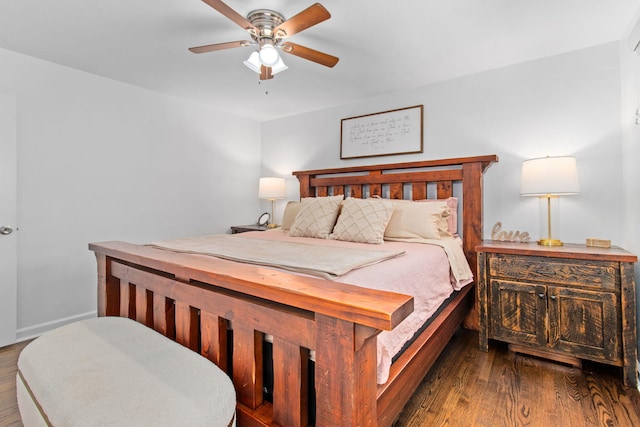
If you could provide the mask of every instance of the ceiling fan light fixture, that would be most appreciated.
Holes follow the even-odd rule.
[[[261,73],[261,63],[259,58],[259,54],[257,51],[253,51],[250,56],[244,63],[248,68],[255,72],[259,74]]]
[[[244,63],[247,67],[258,74],[261,74],[261,63],[259,58],[259,54],[257,51],[253,51],[250,56]],[[274,75],[280,72],[289,69],[283,61],[279,56],[278,61],[275,65],[271,67],[271,74]]]
[[[261,46],[259,56],[260,62],[264,65],[268,67],[272,67],[278,63],[280,56],[277,51],[276,47],[271,43],[266,43]]]

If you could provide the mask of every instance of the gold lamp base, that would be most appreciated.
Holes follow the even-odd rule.
[[[548,238],[542,238],[537,241],[538,245],[547,246],[562,246],[563,242],[561,240],[552,238],[551,229],[551,198],[557,198],[557,196],[549,195],[541,196],[541,198],[547,198],[547,227],[548,235],[547,233]]]
[[[555,239],[541,239],[537,241],[538,245],[549,246],[563,246],[563,242],[561,240]]]
[[[274,209],[275,199],[272,198],[271,201],[271,214],[270,221],[274,221]],[[268,230],[269,229],[277,228],[279,226],[274,222],[270,222],[267,226]]]

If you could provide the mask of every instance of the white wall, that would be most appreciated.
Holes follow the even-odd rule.
[[[640,125],[635,123],[636,119],[636,112],[640,107],[640,51],[632,52],[629,48],[626,37],[620,43],[622,67],[621,71],[622,83],[621,87],[622,97],[622,105],[621,124],[623,139],[622,138],[624,194],[624,211],[625,215],[624,230],[624,247],[640,256],[640,169],[637,164],[640,157]],[[640,288],[640,265],[636,264],[635,272],[636,286]],[[638,318],[640,319],[640,305],[637,305]],[[640,19],[640,10],[633,23]],[[636,301],[640,303],[640,296]]]
[[[501,160],[485,174],[485,239],[495,221],[502,221],[505,229],[530,231],[537,238],[539,219],[536,199],[519,196],[520,161],[534,156],[571,154],[577,156],[582,190],[580,195],[562,199],[558,237],[568,242],[583,242],[586,237],[606,238],[631,249],[638,243],[637,202],[622,202],[636,198],[638,177],[634,160],[638,154],[637,131],[623,133],[620,124],[622,102],[620,48],[616,42],[554,57],[547,58],[325,110],[259,124],[201,106],[0,49],[0,91],[16,97],[18,106],[19,254],[18,326],[25,337],[51,322],[95,311],[95,259],[85,246],[91,241],[119,239],[136,242],[206,233],[226,232],[228,225],[254,222],[259,212],[270,209],[268,203],[260,203],[256,196],[258,176],[275,175],[287,177],[289,199],[298,198],[297,181],[290,175],[293,170],[488,154],[498,154]],[[425,105],[425,153],[418,155],[393,156],[343,161],[339,159],[340,119],[418,104]],[[284,203],[279,201],[276,218],[279,222]]]
[[[617,245],[625,244],[623,199],[622,154],[620,123],[621,108],[619,47],[616,42],[600,46],[490,71],[344,106],[262,123],[262,173],[275,172],[284,176],[295,170],[490,154],[499,154],[500,162],[492,166],[485,175],[485,238],[489,238],[493,224],[501,220],[504,229],[527,231],[535,238],[539,237],[539,218],[538,199],[519,196],[521,161],[528,158],[550,155],[576,155],[582,193],[561,199],[559,228],[555,236],[567,242],[584,242],[587,237],[610,239]],[[341,118],[424,104],[424,154],[392,156],[340,161],[339,156]],[[289,187],[289,199],[299,197],[294,178]]]
[[[89,241],[122,240],[138,243],[181,236],[226,232],[231,224],[254,222],[261,207],[256,196],[260,164],[260,124],[195,104],[4,50],[0,50],[0,92],[16,96],[18,119],[18,336],[25,337],[56,325],[62,319],[92,314],[96,308],[96,267],[94,255],[86,249]]]

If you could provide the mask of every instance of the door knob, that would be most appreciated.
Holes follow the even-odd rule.
[[[4,235],[8,235],[12,233],[13,231],[13,229],[11,227],[7,226],[0,226],[0,234]]]

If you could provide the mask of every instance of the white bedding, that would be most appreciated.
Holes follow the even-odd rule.
[[[378,336],[377,345],[378,360],[377,381],[380,385],[387,381],[393,356],[400,351],[405,343],[412,338],[415,333],[437,310],[440,306],[453,292],[470,283],[472,278],[455,279],[452,274],[445,251],[441,246],[430,244],[398,242],[386,242],[381,245],[377,245],[322,239],[299,237],[291,237],[285,232],[278,229],[266,232],[251,232],[234,235],[240,238],[246,238],[302,242],[312,245],[320,245],[334,247],[340,246],[374,251],[378,250],[405,251],[404,255],[352,271],[335,279],[335,281],[375,289],[392,291],[414,296],[414,312],[392,331],[383,331]],[[457,243],[449,246],[449,252],[456,251],[450,247],[458,245],[462,254],[459,238],[450,238]]]

